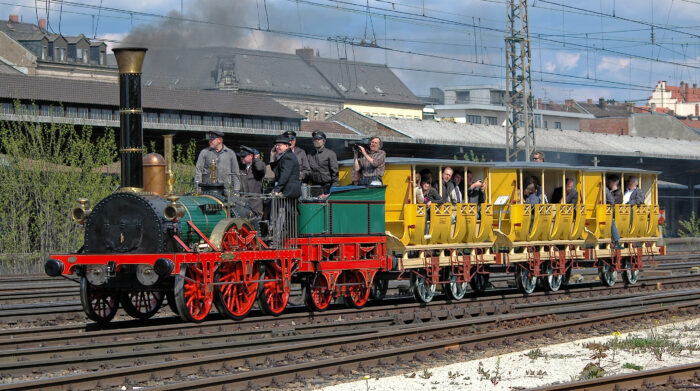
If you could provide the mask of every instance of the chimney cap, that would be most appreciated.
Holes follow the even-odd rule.
[[[8,21],[15,23],[19,23],[19,15],[15,14],[10,14],[9,17]]]

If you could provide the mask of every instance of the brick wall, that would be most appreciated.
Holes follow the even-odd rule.
[[[582,119],[580,122],[580,130],[582,131],[598,133],[619,134],[625,135],[629,134],[629,118],[623,117],[616,118],[608,118]]]

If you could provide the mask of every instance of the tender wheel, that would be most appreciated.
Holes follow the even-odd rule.
[[[325,274],[321,273],[317,273],[310,277],[307,283],[306,291],[307,293],[305,299],[308,308],[312,311],[323,311],[329,307],[333,299],[333,292],[328,287],[328,280]]]
[[[361,308],[368,302],[370,290],[364,275],[358,271],[349,270],[342,272],[338,279],[338,284],[350,284],[344,287],[344,301],[347,306],[353,308]]]
[[[625,284],[630,285],[634,285],[638,280],[640,272],[639,270],[630,270],[632,266],[631,258],[627,257],[623,262],[623,267],[629,270],[625,270],[622,274]]]
[[[606,286],[611,287],[615,284],[617,277],[617,271],[615,271],[607,264],[602,264],[604,265],[599,267],[599,278],[602,283]]]
[[[214,302],[219,313],[229,318],[236,320],[240,320],[246,317],[250,312],[254,305],[258,290],[260,275],[258,264],[253,264],[250,276],[246,276],[244,271],[243,262],[226,262],[219,267],[213,278],[214,283],[230,283],[222,285],[215,285],[214,292]],[[254,282],[242,283],[246,277],[248,281],[256,281]]]
[[[459,276],[454,274],[452,268],[445,268],[445,274],[444,279],[451,282],[443,284],[442,288],[446,295],[449,299],[457,301],[462,299],[466,295],[468,283],[466,282],[458,282]]]
[[[437,285],[428,283],[425,277],[413,272],[411,280],[411,287],[414,298],[419,302],[427,304],[432,300],[435,294]],[[425,273],[422,269],[420,272]]]
[[[548,261],[543,264],[543,271],[546,276],[542,280],[543,286],[545,290],[552,291],[558,291],[562,284],[565,275],[561,275],[553,276],[553,268],[551,262]]]
[[[210,312],[213,300],[213,296],[212,292],[206,292],[204,281],[204,276],[201,263],[196,264],[182,265],[180,274],[176,275],[174,285],[174,291],[175,301],[180,317],[184,320],[190,322],[202,322]]]
[[[473,274],[473,276],[469,283],[469,284],[474,291],[478,293],[482,293],[488,288],[489,284],[489,278],[490,274],[476,273],[478,274]]]
[[[161,307],[165,296],[162,292],[158,291],[138,290],[123,292],[120,299],[121,305],[127,314],[134,318],[144,320],[149,318],[156,314]]]
[[[518,269],[515,274],[516,283],[518,287],[523,293],[527,294],[531,294],[536,289],[537,283],[538,278],[534,276],[530,276],[528,270],[522,267],[518,267]]]
[[[370,290],[370,299],[377,301],[382,301],[386,296],[388,290],[389,280],[375,277],[372,286]]]
[[[119,296],[114,292],[91,285],[88,281],[86,277],[81,277],[80,293],[81,303],[84,310],[89,319],[101,324],[107,323],[113,319],[118,311],[119,303]]]
[[[285,292],[284,287],[283,275],[281,265],[275,262],[270,262],[261,266],[261,280],[266,281],[260,285],[258,296],[258,303],[262,311],[266,314],[274,316],[278,316],[284,311],[289,299],[289,292]]]

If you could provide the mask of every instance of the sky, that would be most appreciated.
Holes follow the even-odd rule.
[[[389,65],[416,95],[429,95],[429,88],[462,85],[506,85],[505,46],[507,6],[505,0],[242,0],[228,1],[198,0],[123,0],[119,1],[89,0],[0,0],[0,20],[7,20],[9,14],[19,14],[23,21],[35,23],[40,18],[48,18],[49,30],[68,35],[83,34],[88,37],[106,41],[109,46],[137,44],[156,49],[172,47],[230,46],[289,53],[300,47],[314,48],[323,57],[338,58]],[[671,85],[700,82],[700,0],[601,0],[597,1],[533,0],[528,2],[533,95],[546,101],[580,100],[604,98],[644,104],[658,80],[666,80]]]

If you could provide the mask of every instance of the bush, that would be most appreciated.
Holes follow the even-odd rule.
[[[700,218],[693,211],[688,220],[679,220],[680,229],[678,227],[678,235],[681,237],[700,237]]]
[[[92,205],[113,191],[119,185],[116,177],[102,174],[100,168],[115,161],[117,153],[114,131],[108,128],[101,137],[93,137],[91,126],[85,126],[77,130],[70,124],[42,124],[28,120],[21,122],[0,122],[0,151],[4,154],[1,159],[0,182],[3,190],[0,195],[0,268],[3,272],[18,273],[35,272],[41,270],[42,261],[51,253],[76,251],[82,242],[82,229],[70,219],[70,212],[79,197],[89,198]]]

